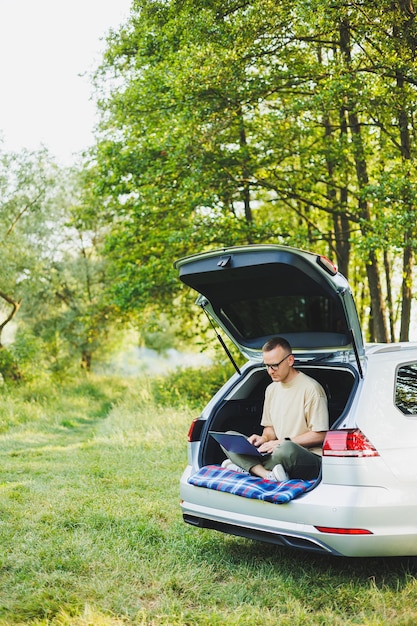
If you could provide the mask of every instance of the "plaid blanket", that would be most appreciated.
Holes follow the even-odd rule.
[[[243,497],[252,498],[279,504],[286,503],[295,498],[301,495],[314,484],[314,480],[307,481],[291,479],[280,483],[233,471],[217,465],[209,465],[202,468],[196,473],[189,477],[188,482],[193,485],[230,493]]]

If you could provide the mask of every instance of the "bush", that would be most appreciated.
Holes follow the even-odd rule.
[[[0,350],[0,374],[2,383],[6,380],[11,380],[16,381],[21,379],[22,375],[20,370],[16,359],[12,352],[3,347]]]
[[[155,403],[161,406],[170,406],[174,407],[182,406],[186,404],[193,408],[202,408],[221,387],[235,371],[230,364],[217,365],[203,368],[184,368],[176,370],[167,377],[156,377],[151,379],[151,391]]]

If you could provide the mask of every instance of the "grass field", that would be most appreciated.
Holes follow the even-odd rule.
[[[417,580],[401,559],[336,559],[299,552],[186,526],[180,516],[178,482],[186,461],[186,436],[190,422],[197,412],[186,407],[156,406],[147,380],[93,380],[44,388],[23,387],[19,393],[2,388],[0,415],[0,625],[114,626],[119,625],[192,626],[313,625],[417,625]]]

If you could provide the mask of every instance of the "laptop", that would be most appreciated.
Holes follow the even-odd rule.
[[[228,451],[240,454],[245,454],[258,457],[262,457],[269,456],[269,453],[261,453],[258,448],[248,441],[248,440],[243,434],[231,434],[223,432],[209,431],[209,434],[224,448]]]

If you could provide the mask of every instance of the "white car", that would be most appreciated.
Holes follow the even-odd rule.
[[[349,556],[417,556],[417,343],[364,345],[355,305],[347,281],[326,258],[296,249],[275,245],[254,245],[217,250],[183,258],[176,262],[181,280],[199,293],[197,302],[220,328],[219,339],[226,333],[248,360],[215,395],[190,427],[188,463],[180,482],[181,505],[185,522],[196,526],[325,554]],[[306,485],[304,491],[292,500],[280,503],[238,495],[236,491],[192,483],[195,476],[217,468],[220,474],[224,453],[209,432],[234,430],[249,435],[262,430],[260,424],[265,388],[271,381],[262,363],[262,346],[268,338],[283,335],[293,347],[296,368],[320,381],[328,396],[330,427],[323,446],[322,472],[318,480]],[[269,481],[262,481],[266,487],[275,488]]]

